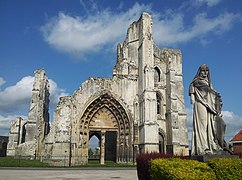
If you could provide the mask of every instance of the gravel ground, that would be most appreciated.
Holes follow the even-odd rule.
[[[136,180],[138,179],[137,175],[137,171],[136,168],[0,168],[0,180],[46,180],[44,179],[53,180],[108,180],[113,179],[132,180]]]

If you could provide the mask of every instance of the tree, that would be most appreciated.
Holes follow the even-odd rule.
[[[89,148],[88,150],[88,154],[89,158],[94,156],[92,155],[94,154],[92,148]]]

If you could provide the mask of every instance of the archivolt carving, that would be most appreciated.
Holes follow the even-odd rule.
[[[131,152],[132,143],[131,124],[127,114],[125,110],[119,102],[109,93],[105,93],[94,100],[86,109],[81,118],[80,123],[80,134],[83,134],[83,139],[88,141],[89,137],[88,138],[88,133],[90,129],[94,128],[98,129],[98,127],[108,130],[108,129],[112,129],[117,131],[117,155],[119,161],[126,161],[132,153]],[[82,148],[87,148],[87,144],[83,144]]]

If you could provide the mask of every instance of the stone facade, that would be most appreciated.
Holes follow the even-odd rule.
[[[160,49],[154,44],[152,33],[152,19],[149,14],[143,13],[138,21],[131,24],[128,29],[125,41],[117,45],[117,62],[113,69],[113,78],[90,78],[81,84],[80,88],[74,92],[73,96],[61,97],[54,114],[54,120],[48,133],[48,85],[43,83],[49,81],[42,76],[41,81],[36,75],[33,91],[32,101],[30,107],[29,119],[25,125],[26,131],[26,141],[35,141],[36,157],[44,156],[56,165],[67,157],[69,165],[87,164],[88,160],[88,144],[91,137],[95,135],[100,140],[100,163],[103,164],[105,160],[111,160],[117,162],[129,162],[134,160],[136,152],[153,152],[170,153],[180,155],[188,155],[188,138],[184,94],[182,71],[182,55],[179,49]],[[38,93],[43,96],[38,99]],[[32,135],[27,137],[27,132]]]

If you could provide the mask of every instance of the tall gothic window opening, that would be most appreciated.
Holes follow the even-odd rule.
[[[155,83],[160,82],[160,77],[161,73],[158,67],[153,68],[155,69],[154,79]]]
[[[165,152],[164,149],[165,147],[164,142],[164,138],[162,134],[160,132],[159,134],[159,153],[164,153]]]
[[[161,99],[159,95],[157,94],[156,93],[157,103],[157,114],[161,114]]]

